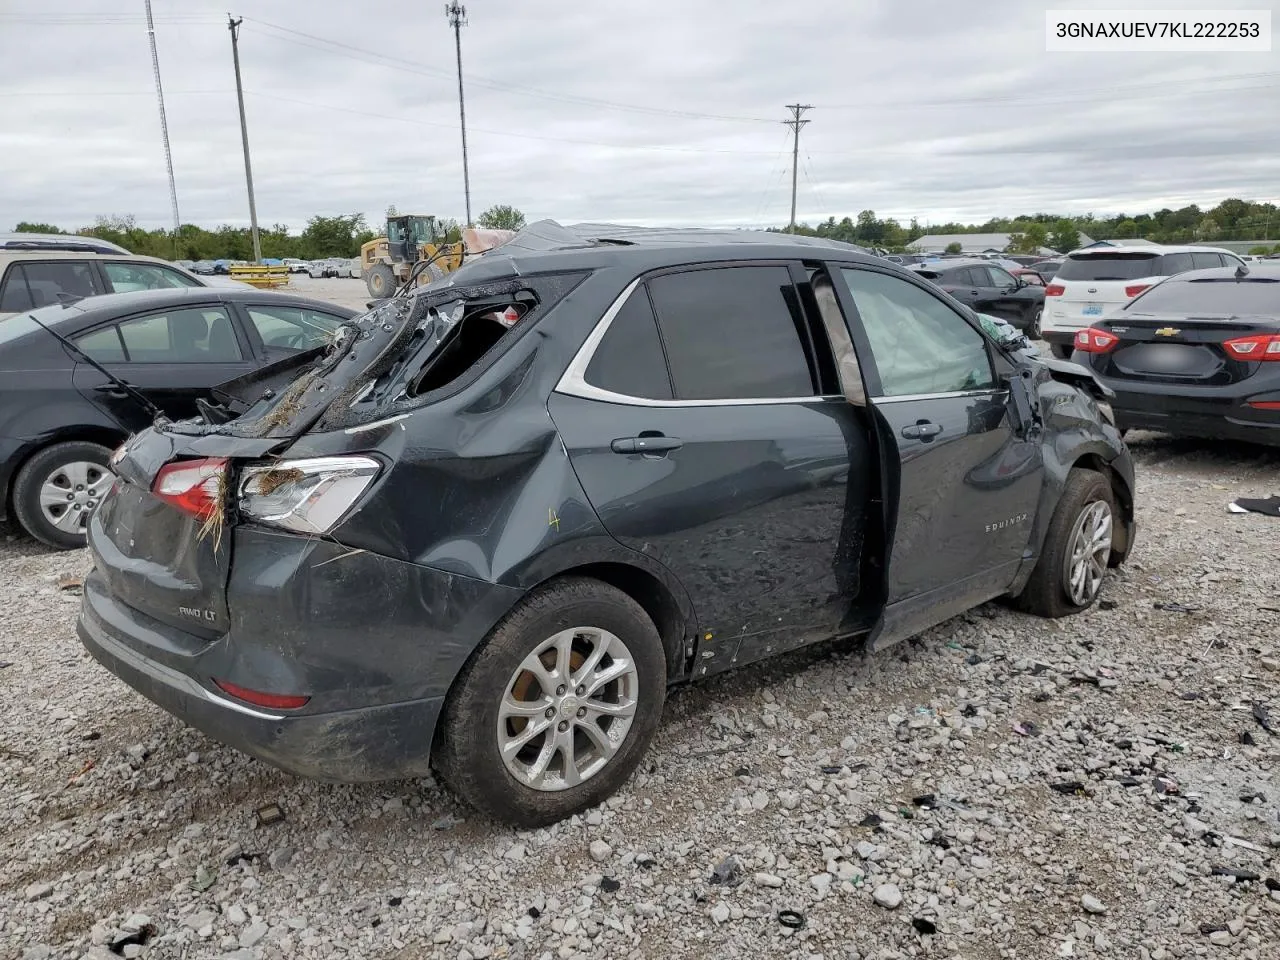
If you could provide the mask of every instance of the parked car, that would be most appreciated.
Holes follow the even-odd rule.
[[[1110,316],[1076,333],[1073,360],[1089,367],[1116,393],[1113,403],[1118,427],[1152,429],[1177,435],[1237,440],[1280,446],[1280,265],[1259,262],[1243,268],[1225,267],[1184,272],[1155,284]]]
[[[1042,278],[1047,283],[1052,280],[1060,268],[1062,263],[1061,259],[1052,258],[1039,260],[1029,265],[1029,269],[1036,271]]]
[[[1038,337],[1040,318],[1044,302],[1045,290],[1042,284],[1032,284],[1015,276],[995,262],[979,259],[941,261],[930,264],[921,264],[910,268],[919,275],[937,284],[958,300],[977,311],[1000,317],[1034,337]]]
[[[191,269],[192,273],[200,275],[213,275],[215,272],[214,265],[214,261],[208,260],[201,260],[194,263]]]
[[[58,340],[60,335],[142,394],[169,418],[195,416],[197,399],[210,399],[215,385],[321,344],[355,312],[323,302],[263,291],[238,283],[235,287],[192,287],[108,295],[17,314],[0,323],[0,510],[2,519],[9,504],[14,517],[26,531],[50,546],[83,547],[86,517],[112,482],[108,461],[112,448],[152,419],[128,392]]]
[[[1236,254],[1224,249],[1143,244],[1139,245],[1083,249],[1070,253],[1045,291],[1046,309],[1042,323],[1042,339],[1049,343],[1055,355],[1062,358],[1070,357],[1077,332],[1115,311],[1163,278],[1190,270],[1225,266],[1235,268],[1243,263]]]
[[[1085,610],[1133,545],[1133,469],[1096,381],[1084,368],[1003,348],[968,309],[919,276],[841,243],[773,234],[625,230],[626,246],[608,230],[541,223],[452,274],[450,284],[389,301],[341,330],[330,353],[278,376],[269,368],[245,380],[199,422],[156,423],[114,454],[118,483],[89,521],[92,557],[78,630],[91,655],[146,696],[212,736],[297,774],[347,782],[421,776],[434,766],[462,797],[493,815],[526,826],[551,823],[609,797],[639,764],[659,723],[667,688],[829,637],[863,635],[875,651],[1001,594],[1047,617]]]
[[[1014,277],[1029,285],[1042,287],[1046,286],[1046,282],[1042,276],[1032,268],[1025,267],[1011,272]]]
[[[339,276],[339,265],[342,261],[335,258],[325,258],[325,259],[313,261],[308,266],[308,274],[314,279],[333,277]]]
[[[295,258],[284,258],[282,262],[288,269],[289,273],[306,273],[308,269],[308,263],[303,260]]]
[[[362,277],[362,266],[360,258],[351,258],[341,261],[340,276],[344,278],[351,278],[358,279]]]
[[[204,287],[207,282],[175,265],[159,259],[116,252],[114,246],[85,245],[78,237],[60,242],[0,241],[0,322],[16,313],[58,303],[60,299],[92,297],[109,293],[153,289]]]
[[[1030,266],[1043,258],[1039,256],[1020,254],[1004,254],[1003,259],[1025,267]]]

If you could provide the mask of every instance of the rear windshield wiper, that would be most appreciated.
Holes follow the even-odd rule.
[[[119,388],[138,403],[154,420],[163,416],[163,411],[134,387],[112,373],[86,353],[73,342],[59,334],[47,326],[32,314],[27,314],[29,318],[57,340],[77,357],[87,363],[105,376],[111,383]]]

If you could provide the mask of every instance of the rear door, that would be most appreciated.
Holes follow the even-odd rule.
[[[928,288],[900,277],[861,266],[838,269],[841,304],[848,318],[887,457],[886,503],[892,532],[887,571],[887,606],[875,643],[882,646],[911,635],[961,611],[1005,592],[1028,553],[1030,531],[1044,478],[1040,450],[1035,439],[1024,439],[1009,405],[1009,387],[997,377],[988,341],[969,321]]]
[[[606,528],[618,541],[662,562],[681,581],[694,604],[700,627],[699,675],[832,635],[858,596],[862,527],[871,470],[868,422],[834,385],[831,359],[811,316],[802,308],[789,264],[754,262],[669,271],[635,282],[611,309],[571,367],[550,400],[550,409],[583,487]]]
[[[100,279],[88,261],[61,258],[46,261],[26,260],[12,263],[0,279],[0,314],[19,312],[57,304],[61,294],[77,297],[90,297],[106,292]]]
[[[198,287],[203,285],[200,281],[168,266],[146,262],[101,260],[97,262],[113,293],[135,292],[144,290]]]
[[[78,346],[114,374],[142,392],[173,420],[197,415],[196,399],[210,399],[212,387],[250,372],[257,366],[226,304],[211,302],[158,310],[98,327],[75,339]],[[87,398],[127,424],[147,419],[136,402],[92,365],[79,362],[73,375],[76,388]]]

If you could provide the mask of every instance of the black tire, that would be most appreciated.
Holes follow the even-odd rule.
[[[1050,344],[1051,353],[1055,357],[1062,360],[1069,360],[1074,350],[1072,346],[1059,344]]]
[[[651,619],[635,601],[620,590],[591,579],[574,577],[555,581],[533,592],[502,620],[463,669],[450,690],[436,738],[432,761],[445,782],[469,804],[497,819],[522,828],[546,826],[598,804],[618,790],[642,759],[660,722],[666,691],[666,659],[662,641]],[[505,696],[522,662],[555,634],[576,627],[593,627],[608,631],[625,644],[638,675],[636,707],[631,723],[616,751],[600,770],[576,786],[555,790],[539,790],[525,784],[508,770],[498,748],[499,703]]]
[[[1029,613],[1048,618],[1058,618],[1078,613],[1093,605],[1098,595],[1097,590],[1084,603],[1078,603],[1067,593],[1066,578],[1071,563],[1070,556],[1077,527],[1086,511],[1096,503],[1104,503],[1110,514],[1112,526],[1111,542],[1114,542],[1114,525],[1117,519],[1113,494],[1110,485],[1104,476],[1092,470],[1074,469],[1069,473],[1065,487],[1052,517],[1037,565],[1022,592],[1014,601],[1015,606]],[[1109,568],[1110,550],[1107,563],[1102,564],[1104,571]]]
[[[99,465],[105,474],[111,450],[101,445],[86,441],[69,441],[54,444],[39,451],[24,463],[16,475],[13,487],[13,501],[16,520],[28,533],[45,544],[60,549],[77,549],[85,546],[86,538],[82,521],[77,532],[73,533],[58,527],[46,516],[40,505],[40,488],[66,465],[81,462]],[[81,504],[81,510],[75,511],[77,516],[81,514],[87,519],[89,507]]]
[[[394,275],[390,268],[384,264],[377,264],[371,268],[366,279],[367,288],[370,295],[375,298],[380,299],[391,297],[396,289],[396,283]]]
[[[1043,306],[1038,306],[1032,311],[1028,328],[1028,334],[1031,339],[1039,340],[1041,336],[1041,323],[1043,311]]]

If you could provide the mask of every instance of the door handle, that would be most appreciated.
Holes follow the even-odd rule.
[[[942,426],[927,420],[919,420],[914,424],[904,426],[901,430],[901,435],[908,439],[918,439],[928,442],[942,431]]]
[[[126,398],[130,395],[123,389],[113,384],[105,384],[93,388],[95,392],[105,395],[112,398],[121,399]]]
[[[642,435],[634,437],[616,439],[611,442],[611,450],[616,453],[623,454],[640,454],[662,456],[668,452],[683,447],[682,439],[660,435]]]

